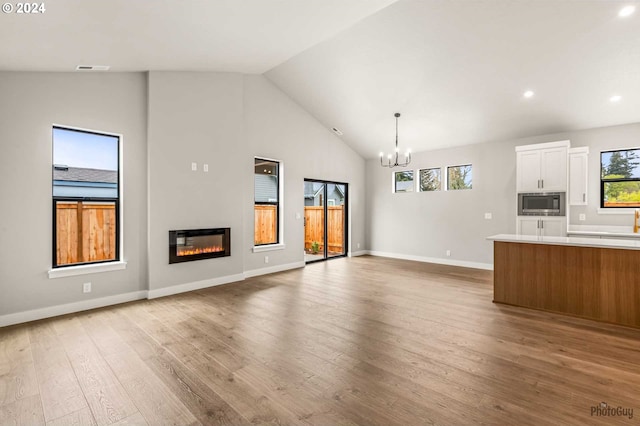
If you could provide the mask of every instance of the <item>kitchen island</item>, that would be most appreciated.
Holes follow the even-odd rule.
[[[562,237],[545,237],[522,235],[501,234],[487,238],[494,241],[494,302],[543,310],[640,328],[640,241],[635,239],[623,240],[600,238]]]

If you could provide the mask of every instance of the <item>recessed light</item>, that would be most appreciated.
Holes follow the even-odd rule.
[[[534,96],[534,92],[530,90],[528,90],[524,92],[523,96],[526,98],[530,98]]]
[[[619,95],[614,95],[609,98],[610,102],[614,103],[618,102],[623,98]]]
[[[619,17],[627,17],[631,15],[635,12],[636,7],[632,5],[629,5],[624,7],[618,12]]]

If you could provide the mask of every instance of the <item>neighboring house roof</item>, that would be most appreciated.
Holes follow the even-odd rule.
[[[320,186],[317,190],[314,191],[314,186],[312,182],[304,182],[304,197],[309,199],[314,198],[322,191],[324,187]],[[341,185],[334,185],[334,191],[338,192],[338,193],[341,198],[344,198],[344,192],[342,189]]]
[[[87,182],[106,183],[117,183],[118,175],[117,171],[86,168],[81,168],[61,166],[55,165],[53,171],[53,179],[57,181]]]
[[[396,181],[396,191],[399,192],[405,192],[409,189],[411,189],[415,182],[411,181]]]
[[[255,174],[255,202],[273,202],[277,201],[278,197],[278,187],[277,180],[276,176],[271,175],[259,174]]]

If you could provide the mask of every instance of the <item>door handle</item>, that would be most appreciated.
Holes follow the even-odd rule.
[[[541,228],[542,230],[544,227],[544,221],[542,220],[540,220]]]
[[[541,179],[541,188],[544,188],[544,181],[545,180]]]
[[[586,202],[586,195],[587,194],[583,193],[583,197],[581,198],[583,198],[583,202]]]
[[[537,188],[540,188],[540,179],[538,179],[537,182]]]

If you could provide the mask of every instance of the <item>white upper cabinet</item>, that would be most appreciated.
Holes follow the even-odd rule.
[[[529,145],[516,147],[517,159],[517,192],[567,192],[567,154],[569,141],[562,141],[543,144]]]
[[[573,148],[569,150],[569,192],[568,197],[570,205],[587,205],[587,191],[588,177],[587,173],[589,148],[587,147],[583,147],[579,148]]]

